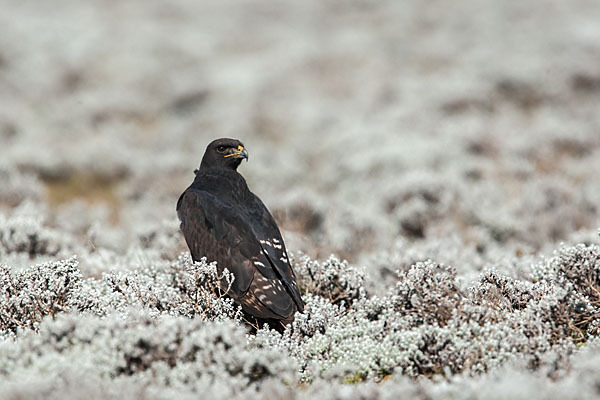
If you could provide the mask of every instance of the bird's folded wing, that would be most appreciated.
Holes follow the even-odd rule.
[[[239,226],[233,219],[232,211],[215,199],[212,195],[202,191],[189,189],[181,195],[177,205],[177,211],[181,224],[181,229],[194,260],[198,260],[205,256],[209,262],[217,260],[217,268],[221,271],[226,268],[235,275],[235,280],[232,286],[234,298],[239,298],[247,291],[252,281],[254,273],[250,260],[244,254],[247,250],[245,240],[246,233],[243,226]]]
[[[255,197],[257,206],[260,210],[259,218],[260,222],[253,225],[253,231],[260,244],[262,252],[269,262],[270,265],[286,286],[300,312],[304,307],[296,281],[296,277],[291,266],[285,245],[278,227],[273,217],[266,207],[258,197]]]
[[[252,222],[245,210],[240,210],[229,204],[219,201],[214,195],[200,190],[188,189],[179,199],[177,209],[182,231],[194,259],[198,259],[204,256],[210,261],[214,260],[221,269],[225,267],[234,273],[236,278],[232,287],[236,298],[241,301],[243,307],[258,317],[273,318],[271,311],[282,317],[288,317],[297,309],[304,309],[279,232],[275,225],[277,236],[268,239],[280,243],[284,253],[275,252],[262,243],[267,239],[257,238],[255,231],[265,231],[258,222]],[[287,261],[274,262],[276,256]],[[252,299],[252,302],[246,302],[243,298]],[[264,311],[263,306],[269,309]]]

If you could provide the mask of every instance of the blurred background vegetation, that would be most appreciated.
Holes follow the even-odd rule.
[[[465,268],[479,270],[484,262],[503,256],[533,254],[576,236],[594,240],[598,219],[600,148],[600,6],[592,0],[560,1],[284,1],[162,1],[62,0],[51,2],[2,0],[0,18],[0,207],[8,216],[27,202],[39,211],[35,216],[85,246],[90,241],[121,254],[134,245],[149,246],[168,226],[172,248],[164,254],[171,259],[185,248],[177,233],[174,204],[191,179],[209,140],[226,136],[240,138],[250,151],[250,162],[241,168],[252,189],[264,199],[282,226],[289,248],[322,257],[333,252],[356,263],[372,263],[373,255],[409,244],[426,249],[439,248],[448,263],[461,258],[445,249],[459,246],[482,258]]]

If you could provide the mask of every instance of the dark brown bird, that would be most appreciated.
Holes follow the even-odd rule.
[[[193,260],[197,261],[205,256],[208,261],[216,261],[219,272],[226,268],[236,277],[229,294],[242,308],[244,312],[275,327],[291,322],[296,311],[303,311],[304,305],[297,287],[296,276],[290,264],[285,245],[275,220],[261,200],[249,190],[245,180],[236,170],[243,159],[248,160],[248,154],[240,140],[223,138],[215,140],[208,145],[193,182],[178,199],[177,209],[181,229],[191,253]]]

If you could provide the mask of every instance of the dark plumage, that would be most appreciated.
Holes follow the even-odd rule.
[[[181,229],[194,260],[198,260],[204,256],[210,261],[217,261],[218,271],[226,268],[235,275],[235,279],[229,294],[242,308],[244,312],[258,319],[273,324],[292,322],[296,311],[303,311],[304,307],[282,237],[274,219],[261,200],[249,190],[245,180],[236,170],[243,159],[248,159],[248,154],[241,142],[234,139],[217,139],[208,145],[193,183],[181,195],[177,204],[177,211],[181,224]]]

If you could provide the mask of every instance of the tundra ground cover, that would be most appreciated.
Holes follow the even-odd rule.
[[[95,398],[198,398],[337,398],[341,399],[594,398],[598,396],[599,247],[600,105],[600,8],[595,2],[395,1],[223,1],[73,1],[45,2],[0,0],[0,171],[0,398],[72,398],[84,392]],[[215,266],[188,260],[174,210],[176,199],[191,180],[207,142],[222,135],[243,139],[251,157],[239,170],[276,216],[299,275],[307,308],[283,334],[263,329],[250,336],[234,303],[214,293]]]

